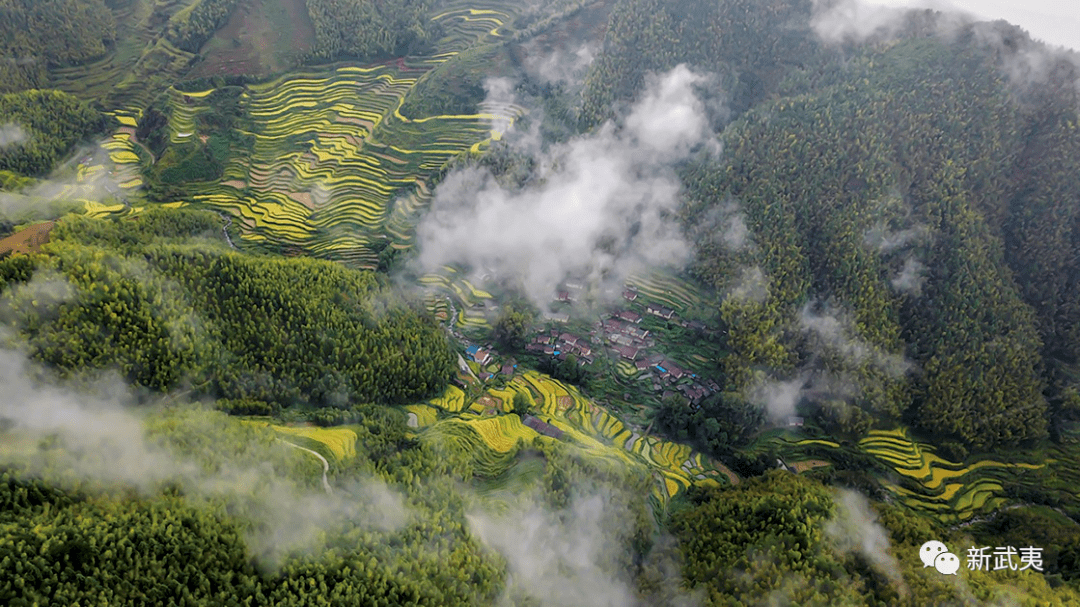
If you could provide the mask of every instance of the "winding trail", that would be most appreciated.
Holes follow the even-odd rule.
[[[328,462],[322,455],[315,451],[295,444],[283,439],[277,438],[276,440],[298,449],[305,451],[313,455],[319,459],[323,465],[322,482],[324,489],[327,494],[332,494],[333,492],[332,488],[328,482],[327,475],[329,468]]]
[[[223,231],[226,239],[230,247],[234,249],[237,249],[232,240],[228,232],[228,227],[230,227],[233,219],[232,216],[225,213],[220,213],[221,217],[225,220],[225,224],[223,227]]]

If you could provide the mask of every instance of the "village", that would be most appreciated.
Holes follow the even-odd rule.
[[[641,324],[647,316],[674,326],[678,326],[700,335],[715,332],[701,321],[680,319],[674,309],[655,303],[642,303],[636,290],[627,287],[622,294],[622,305],[598,317],[587,333],[568,328],[569,312],[565,309],[547,315],[552,325],[530,336],[524,348],[525,352],[541,360],[564,363],[569,359],[586,368],[600,363],[602,356],[630,372],[632,379],[660,400],[679,397],[695,411],[704,399],[722,389],[716,379],[701,377],[662,352],[658,337]],[[477,379],[486,382],[500,375],[509,378],[516,372],[517,362],[514,358],[502,356],[490,343],[476,344],[452,328],[452,332],[465,347],[465,357],[475,365]],[[582,289],[579,284],[569,282],[554,294],[554,302],[572,305],[577,301]]]

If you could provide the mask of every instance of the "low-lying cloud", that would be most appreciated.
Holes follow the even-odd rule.
[[[886,577],[901,597],[908,596],[908,589],[902,576],[901,567],[896,559],[890,552],[890,544],[887,530],[877,522],[878,517],[864,496],[854,491],[842,489],[835,496],[836,510],[833,517],[826,523],[825,532],[841,553],[852,553],[860,555],[877,571]]]
[[[507,189],[486,169],[474,167],[452,172],[437,189],[429,211],[417,228],[419,263],[426,271],[451,263],[494,270],[500,276],[515,276],[528,296],[539,305],[549,302],[558,285],[570,275],[611,292],[631,273],[652,266],[681,267],[688,261],[691,249],[675,216],[682,187],[671,166],[704,146],[718,150],[714,133],[710,130],[706,107],[694,91],[707,80],[682,64],[664,75],[650,77],[647,89],[620,126],[610,121],[592,133],[538,152],[533,145],[521,151],[535,155],[536,176],[523,188]]]
[[[290,453],[275,456],[293,457],[289,447],[271,442],[237,445],[244,453],[244,465],[231,461],[213,445],[212,463],[181,455],[168,446],[168,438],[149,434],[146,413],[130,408],[137,399],[118,378],[105,379],[74,389],[55,384],[57,379],[15,349],[0,349],[0,388],[5,396],[0,402],[0,429],[7,435],[0,453],[0,464],[15,465],[29,474],[43,476],[58,484],[89,482],[133,488],[152,497],[166,484],[177,486],[191,499],[220,499],[249,518],[248,546],[263,565],[274,567],[290,552],[316,550],[323,531],[355,524],[378,531],[396,530],[411,517],[402,497],[379,480],[350,480],[330,494],[280,477],[270,463],[272,449],[289,449]],[[190,430],[201,437],[222,431],[221,421],[177,414],[176,424],[203,424]],[[39,440],[53,438],[54,449],[39,449]]]
[[[12,123],[8,123],[0,125],[0,151],[26,142],[28,138],[28,134],[20,125]]]

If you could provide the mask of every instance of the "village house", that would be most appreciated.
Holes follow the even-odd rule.
[[[647,307],[647,312],[666,320],[670,320],[675,311],[667,307],[654,304],[649,304]]]
[[[635,347],[627,345],[619,347],[615,349],[618,354],[623,358],[633,361],[636,360],[639,355],[639,349]]]
[[[560,440],[563,438],[563,431],[531,415],[525,415],[523,421],[524,425],[543,435],[551,437]]]
[[[637,292],[631,289],[623,290],[623,297],[628,301],[632,301],[636,300],[638,296]]]
[[[615,317],[630,323],[640,323],[642,316],[634,312],[628,310],[624,310],[617,313]]]

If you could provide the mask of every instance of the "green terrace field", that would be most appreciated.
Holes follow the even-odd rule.
[[[456,53],[493,38],[500,38],[505,35],[504,26],[508,25],[515,17],[514,10],[515,6],[496,0],[461,0],[445,4],[441,12],[433,16],[433,20],[439,22],[446,32],[444,38],[438,42],[438,47],[448,53]]]
[[[196,55],[177,48],[168,41],[150,22],[151,14],[174,15],[189,9],[194,4],[193,0],[134,0],[116,11],[118,39],[114,49],[100,59],[76,66],[55,69],[50,72],[53,87],[81,97],[97,99],[107,110],[126,107],[141,110],[147,107],[156,95],[186,74]]]
[[[627,286],[636,290],[639,296],[635,303],[655,303],[671,308],[678,314],[683,315],[691,312],[703,310],[708,307],[707,300],[695,285],[686,280],[666,272],[656,271],[644,276],[631,276],[627,281]]]
[[[346,262],[359,267],[375,267],[378,263],[376,250],[383,247],[408,248],[412,243],[412,226],[431,195],[426,182],[456,155],[480,152],[492,137],[493,114],[438,116],[412,120],[398,111],[407,92],[438,62],[438,58],[407,60],[367,67],[341,65],[325,71],[291,74],[271,82],[248,86],[243,96],[254,127],[248,134],[255,140],[252,150],[235,153],[226,165],[221,182],[196,187],[195,202],[236,215],[244,240],[284,248],[298,248],[312,255]],[[170,91],[169,137],[174,143],[209,135],[197,132],[195,116],[206,108],[204,99],[211,91],[185,93]]]
[[[873,456],[894,473],[880,479],[883,487],[894,495],[897,501],[922,514],[930,516],[944,524],[956,524],[997,509],[1007,502],[1006,487],[1021,486],[1029,482],[1028,475],[1042,473],[1047,466],[1056,469],[1057,460],[1049,459],[1039,463],[1006,460],[1013,459],[1003,454],[1000,458],[976,459],[965,462],[953,462],[936,454],[934,446],[912,440],[906,428],[891,430],[872,430],[853,447],[843,446],[832,440],[816,438],[796,439],[785,432],[772,435],[768,440],[779,447],[786,463],[794,467],[807,457],[821,457],[827,460],[830,451],[853,449]]]
[[[523,394],[532,403],[531,414],[562,432],[565,438],[589,457],[620,466],[647,466],[656,480],[652,495],[661,506],[693,484],[714,484],[738,481],[737,477],[723,466],[687,446],[640,434],[603,408],[584,397],[574,387],[532,370],[517,375],[504,389],[489,389],[469,404],[462,389],[451,385],[443,396],[430,400],[426,407],[441,410],[442,414],[413,405],[404,409],[415,416],[418,437],[463,450],[471,455],[474,465],[487,476],[503,476],[514,462],[509,455],[537,440],[552,441],[557,439],[539,433],[523,424],[520,417],[510,412],[514,395]]]
[[[417,280],[430,290],[426,300],[428,308],[442,320],[450,321],[452,325],[464,330],[473,329],[490,329],[491,325],[484,311],[485,301],[494,299],[492,294],[477,288],[463,275],[461,270],[452,266],[443,266],[438,273],[430,273],[422,276]],[[453,313],[453,320],[449,317]]]

